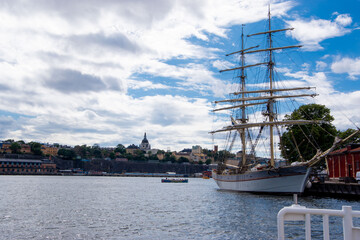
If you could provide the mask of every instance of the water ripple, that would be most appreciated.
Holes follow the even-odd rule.
[[[292,205],[292,197],[281,196],[258,195],[220,191],[212,180],[192,179],[186,184],[162,184],[159,178],[132,178],[37,176],[0,176],[0,187],[3,193],[0,199],[0,239],[136,239],[273,239],[277,238],[276,218],[277,212],[284,206]],[[341,205],[351,205],[356,211],[360,209],[360,202],[326,198],[308,198],[299,198],[301,205],[316,208],[330,208],[341,209]],[[304,239],[303,223],[287,223],[287,234],[290,239]],[[333,239],[342,239],[341,220],[330,218],[330,224],[335,226],[331,235]],[[321,222],[318,218],[313,218],[312,239],[322,239]]]

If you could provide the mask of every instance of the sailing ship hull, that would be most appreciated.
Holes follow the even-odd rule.
[[[263,170],[252,172],[247,172],[239,174],[219,174],[215,171],[213,171],[213,178],[216,182],[220,189],[225,190],[248,192],[273,193],[303,193],[311,168],[304,166],[290,166],[288,167],[282,167],[277,169],[267,170]]]

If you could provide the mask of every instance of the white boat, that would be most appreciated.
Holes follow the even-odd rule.
[[[291,167],[284,167],[276,169],[268,169],[254,172],[248,171],[241,173],[226,173],[218,174],[215,169],[213,173],[213,178],[216,182],[220,189],[237,191],[254,192],[281,193],[300,193],[304,191],[305,185],[309,175],[311,168],[304,166],[298,166],[294,167],[290,166]]]
[[[240,65],[234,68],[222,70],[219,72],[238,71],[236,75],[239,80],[238,92],[234,92],[230,94],[231,98],[217,101],[214,102],[217,104],[227,104],[213,110],[213,112],[224,111],[231,111],[231,124],[220,129],[212,131],[212,134],[220,132],[234,132],[239,135],[241,142],[241,160],[237,166],[227,164],[225,160],[214,169],[212,175],[220,189],[238,191],[253,192],[276,193],[303,193],[312,166],[319,162],[325,156],[333,150],[337,144],[345,141],[353,135],[343,140],[336,139],[336,141],[332,147],[326,151],[317,153],[312,159],[293,165],[278,167],[275,166],[275,150],[274,131],[280,126],[312,124],[324,123],[323,121],[313,120],[282,120],[278,119],[279,114],[276,111],[277,104],[282,103],[277,99],[293,99],[301,97],[316,97],[312,87],[280,88],[276,88],[274,74],[274,53],[279,50],[285,51],[292,48],[300,48],[300,45],[288,46],[273,46],[273,39],[277,33],[294,30],[292,28],[272,30],[270,9],[269,8],[268,27],[267,31],[253,34],[246,36],[249,37],[263,35],[267,38],[267,46],[262,49],[256,49],[260,46],[244,48],[244,34],[242,29],[242,37],[241,50],[226,55],[240,54]],[[264,167],[260,168],[256,168],[256,158],[250,159],[250,156],[254,156],[254,151],[261,132],[265,128],[269,128],[269,140],[268,151],[270,154],[268,164]],[[254,90],[246,88],[246,84],[253,83],[247,79],[245,69],[256,68],[267,71],[266,84],[263,84],[264,88]],[[247,114],[248,109],[260,105],[264,106],[262,113],[263,117],[262,121],[250,123]],[[245,65],[245,55],[261,52],[266,53],[267,57],[265,62],[249,65]],[[256,128],[260,130],[258,136],[255,141],[250,142],[247,140],[248,132],[251,128]],[[235,139],[233,138],[230,149]]]

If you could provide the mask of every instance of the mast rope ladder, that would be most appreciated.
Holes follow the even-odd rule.
[[[251,151],[251,153],[249,154],[255,155],[255,150],[258,143],[260,139],[262,132],[264,128],[264,126],[261,126],[258,134],[254,144],[252,144]]]

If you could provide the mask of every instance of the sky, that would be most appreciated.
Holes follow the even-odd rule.
[[[219,73],[220,69],[236,66],[236,57],[224,57],[227,53],[239,50],[242,23],[246,34],[265,30],[269,0],[103,0],[80,0],[76,1],[38,0],[31,1],[13,0],[0,0],[0,140],[10,139],[72,145],[93,145],[108,146],[140,144],[145,131],[152,148],[177,151],[197,145],[211,149],[214,145],[221,145],[220,138],[208,133],[230,119],[223,116],[217,117],[211,111],[214,107],[213,101],[225,98],[234,85],[231,73]],[[283,42],[304,45],[301,49],[278,53],[288,59],[277,63],[276,69],[285,81],[297,86],[308,85],[316,87],[317,96],[312,102],[327,105],[335,119],[333,123],[339,131],[360,126],[359,108],[360,96],[360,33],[359,0],[338,1],[334,0],[296,1],[280,1],[272,0],[271,7],[274,27],[295,27],[293,31],[282,34]],[[248,47],[260,38],[245,41]],[[256,62],[256,56],[250,56],[246,62]]]

